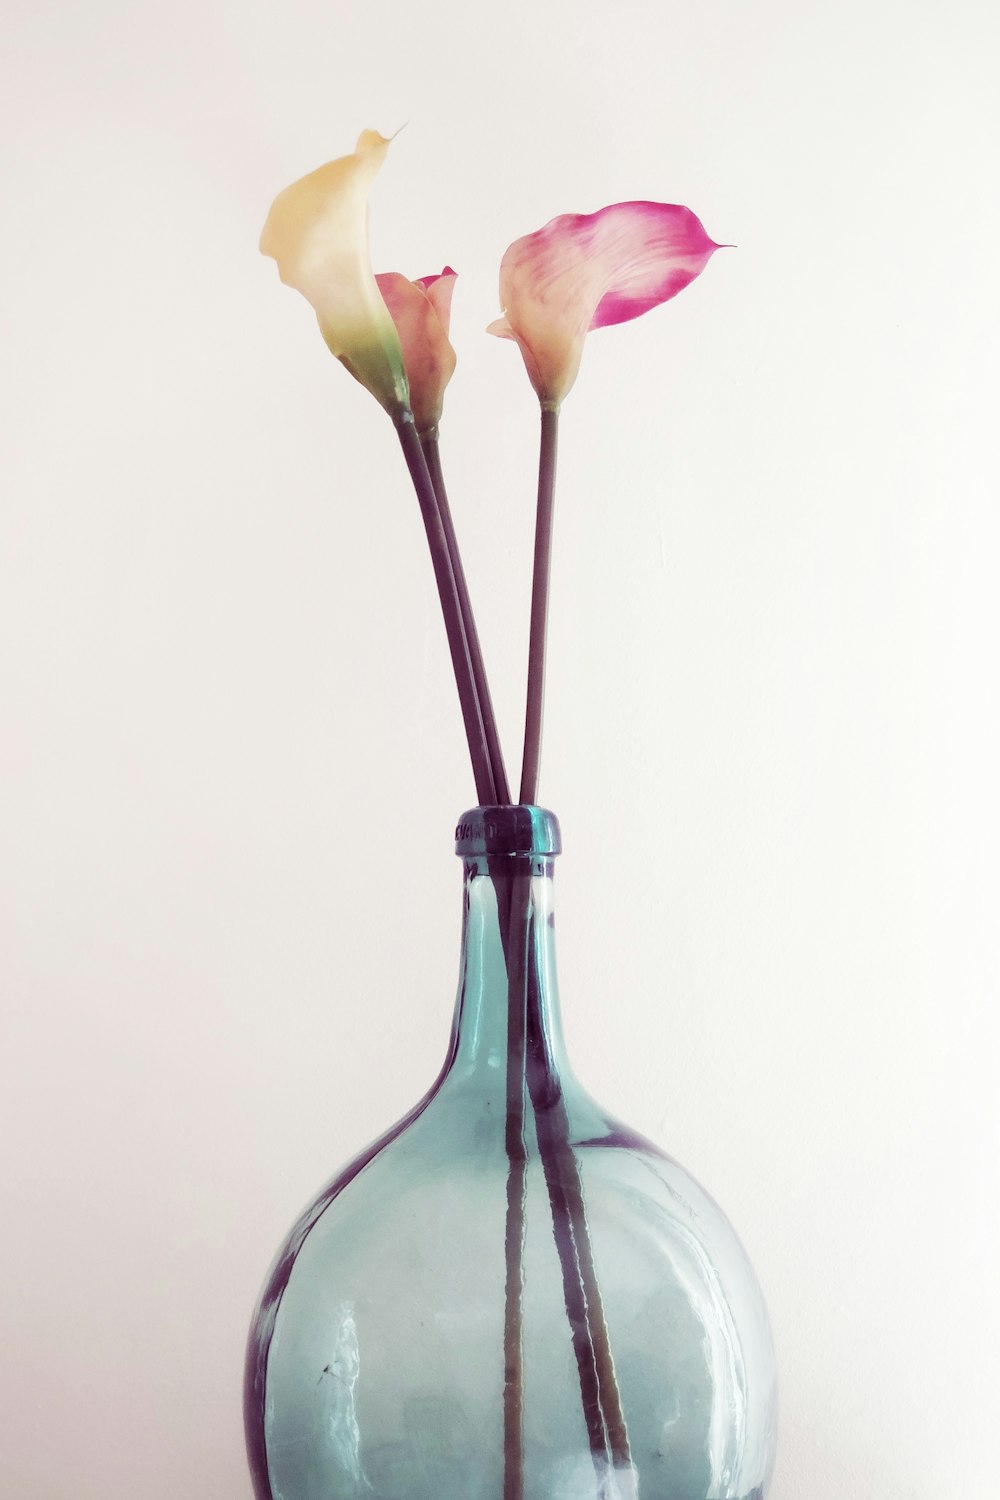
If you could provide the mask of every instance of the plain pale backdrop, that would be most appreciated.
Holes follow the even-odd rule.
[[[451,828],[474,795],[418,516],[386,418],[325,352],[308,309],[255,250],[273,193],[373,128],[401,133],[372,195],[373,262],[414,275],[457,267],[453,333],[460,360],[445,416],[444,455],[510,760],[517,758],[526,636],[536,409],[515,349],[487,337],[503,248],[555,214],[640,196],[690,204],[727,249],[679,299],[632,324],[594,334],[564,413],[542,797],[562,818],[558,933],[564,1018],[579,1074],[607,1105],[675,1154],[727,1208],[756,1264],[773,1317],[783,1393],[780,1458],[770,1500],[996,1500],[997,1278],[998,525],[997,8],[986,0],[544,3],[127,3],[8,3],[4,11],[0,411],[5,494],[0,511],[0,981],[3,997],[0,1493],[23,1500],[248,1500],[239,1405],[244,1332],[265,1267],[290,1222],[321,1182],[423,1092],[442,1059],[455,989],[461,894]]]

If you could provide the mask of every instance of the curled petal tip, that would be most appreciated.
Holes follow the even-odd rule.
[[[433,273],[415,279],[415,284],[427,291],[440,281],[447,279],[453,283],[458,274],[452,267],[447,265],[438,273]]]
[[[450,266],[446,265],[440,274],[420,278],[416,283],[423,291],[434,310],[446,336],[449,335],[451,308],[457,274]]]

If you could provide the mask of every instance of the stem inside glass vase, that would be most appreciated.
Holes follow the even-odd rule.
[[[526,1131],[530,1106],[541,1161],[579,1385],[583,1417],[595,1472],[597,1500],[623,1500],[632,1492],[630,1448],[588,1223],[581,1172],[570,1142],[570,1127],[558,1072],[549,1053],[542,1009],[541,952],[531,887],[535,849],[528,842],[511,861],[510,852],[488,861],[494,884],[508,986],[505,1146],[508,1163],[505,1224],[505,1295],[503,1349],[504,1500],[524,1500],[524,1256],[528,1163]],[[479,641],[444,482],[436,433],[419,440],[407,424],[398,431],[423,514],[444,614],[480,799],[500,815],[513,813]],[[521,802],[530,827],[539,773],[558,421],[555,410],[542,410]]]
[[[587,1218],[582,1178],[570,1139],[570,1128],[559,1073],[550,1051],[543,1010],[544,978],[540,970],[545,946],[537,930],[530,859],[516,861],[523,869],[512,877],[498,878],[497,864],[510,865],[510,859],[491,862],[508,980],[508,1014],[506,1096],[507,1202],[505,1240],[504,1399],[504,1500],[524,1500],[524,1461],[523,1280],[527,1162],[525,1139],[526,1111],[530,1103],[551,1215],[553,1241],[559,1260],[565,1310],[571,1334],[588,1443],[595,1472],[595,1494],[599,1500],[624,1500],[634,1492],[630,1448]]]

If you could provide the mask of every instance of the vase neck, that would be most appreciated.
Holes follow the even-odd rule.
[[[526,1044],[533,1069],[557,1084],[569,1075],[560,1019],[555,966],[553,869],[559,846],[558,824],[552,815],[535,808],[476,809],[459,823],[457,843],[464,867],[464,905],[462,951],[450,1073],[453,1082],[467,1081],[501,1099],[505,1098],[510,1018],[512,1008],[528,1015]]]

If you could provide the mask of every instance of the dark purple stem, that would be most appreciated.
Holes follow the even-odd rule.
[[[631,1467],[630,1447],[593,1252],[580,1171],[570,1141],[570,1128],[559,1076],[549,1052],[541,1004],[538,946],[531,897],[530,872],[507,879],[494,877],[500,927],[508,975],[507,1152],[509,1161],[505,1247],[506,1259],[504,1433],[504,1500],[520,1500],[523,1495],[523,1365],[522,1358],[526,1092],[530,1098],[552,1219],[553,1235],[561,1270],[565,1306],[578,1373],[583,1414],[592,1458],[599,1481],[608,1470]]]
[[[445,625],[468,742],[479,803],[496,806],[497,797],[491,769],[489,752],[473,673],[469,646],[464,627],[455,577],[436,496],[419,438],[411,418],[396,423],[396,429],[417,497],[427,537]]]
[[[537,1134],[563,1274],[565,1300],[578,1367],[584,1414],[595,1468],[600,1478],[605,1465],[618,1469],[631,1466],[630,1447],[587,1218],[580,1168],[570,1142],[570,1127],[560,1082],[548,1051],[541,1007],[541,984],[537,966],[537,948],[531,935],[526,973],[526,1077],[535,1117]]]
[[[466,637],[468,644],[473,676],[484,729],[495,790],[495,804],[510,804],[510,793],[481,647],[442,471],[438,438],[433,435],[421,439],[424,455],[436,498],[450,558]]]
[[[523,1424],[524,1408],[523,1339],[523,1265],[527,1163],[525,1138],[526,956],[530,884],[528,876],[516,876],[511,880],[494,879],[508,974],[508,1026],[505,1145],[509,1163],[505,1231],[504,1415],[504,1459],[503,1500],[524,1500]]]
[[[542,408],[529,649],[524,748],[519,801],[524,805],[536,802],[539,769],[544,695],[545,662],[553,508],[557,455],[558,411]]]

